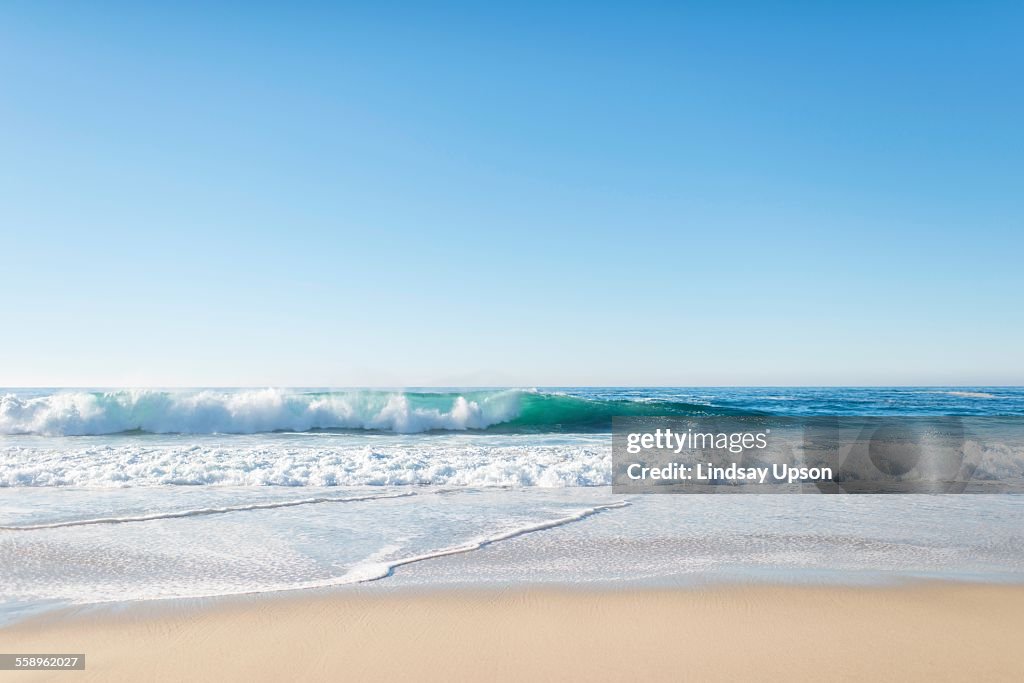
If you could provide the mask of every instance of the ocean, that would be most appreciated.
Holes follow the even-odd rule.
[[[564,584],[671,584],[713,581],[798,581],[875,582],[920,577],[1017,582],[1024,576],[1024,497],[1016,495],[704,496],[616,496],[611,489],[611,423],[613,416],[794,416],[947,415],[1014,418],[1024,415],[1024,389],[1000,387],[882,388],[578,388],[435,390],[222,389],[109,391],[0,389],[0,621],[58,607],[125,601],[215,596],[337,586]],[[992,459],[990,477],[1024,477],[1024,453],[1006,447]]]

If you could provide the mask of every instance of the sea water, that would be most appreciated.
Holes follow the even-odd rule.
[[[1015,387],[851,389],[695,389],[295,390],[0,390],[0,620],[50,607],[118,601],[225,595],[330,586],[555,583],[659,584],[714,580],[859,581],[919,577],[1000,581],[1024,578],[1024,498],[1014,495],[908,496],[617,496],[612,493],[610,420],[615,415],[1024,415],[1024,390]],[[993,477],[1024,475],[1024,453],[999,451]]]

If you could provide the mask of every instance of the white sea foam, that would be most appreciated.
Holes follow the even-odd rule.
[[[404,437],[384,434],[371,438],[332,434],[328,435],[277,435],[269,437],[218,437],[120,438],[84,446],[79,438],[60,439],[16,438],[22,445],[0,446],[0,487],[58,487],[121,488],[164,486],[264,487],[269,486],[308,487],[426,486],[467,487],[523,487],[556,488],[605,486],[612,483],[612,447],[606,435],[571,435],[540,441],[531,436],[511,435],[498,438],[481,435],[453,435],[449,437]],[[1024,448],[1021,444],[971,439],[964,445],[968,464],[976,468],[974,480],[1019,481],[1024,475]]]
[[[295,446],[284,443],[234,444],[194,443],[151,445],[133,442],[82,447],[36,447],[14,446],[0,449],[0,488],[65,486],[118,487],[177,485],[262,486],[381,486],[428,485],[488,487],[531,486],[550,488],[608,485],[611,480],[611,444],[592,439],[577,443],[539,445],[523,439],[504,445],[492,445],[471,441],[465,443],[423,442],[341,446]],[[318,439],[307,437],[305,443]]]
[[[338,580],[339,583],[359,583],[381,579],[389,576],[399,567],[428,560],[475,551],[492,544],[534,532],[550,529],[575,522],[605,511],[629,506],[625,500],[590,507],[561,518],[530,524],[487,536],[470,542],[387,562],[376,562],[360,564],[354,567]]]
[[[127,390],[101,393],[81,392],[62,392],[50,395],[25,397],[9,393],[0,398],[0,434],[82,435],[111,434],[138,430],[154,433],[227,433],[242,434],[277,431],[305,431],[317,429],[367,429],[406,433],[445,430],[481,429],[513,419],[518,413],[523,392],[515,390],[489,392],[474,399],[455,395],[418,395],[421,405],[414,405],[409,395],[399,392],[356,391],[336,393],[299,393],[276,389],[241,391],[183,391]]]
[[[602,512],[627,506],[626,501],[590,502],[581,505],[547,500],[537,507],[521,496],[518,504],[492,500],[481,509],[477,498],[443,503],[428,496],[418,505],[406,505],[399,501],[383,508],[355,506],[328,510],[325,517],[293,515],[277,510],[249,518],[204,517],[187,521],[167,517],[153,522],[153,528],[121,524],[115,529],[42,527],[30,533],[8,535],[8,543],[0,548],[0,563],[22,555],[25,561],[0,578],[0,593],[18,603],[41,599],[73,604],[222,596],[350,585],[385,578],[402,566],[478,550],[489,545],[577,522]],[[53,553],[72,557],[66,572],[53,559]],[[195,541],[168,554],[167,547],[195,535]],[[367,520],[391,519],[377,530]],[[59,572],[61,580],[55,581],[52,573]],[[302,534],[290,533],[298,526]],[[0,598],[0,618],[4,606]]]

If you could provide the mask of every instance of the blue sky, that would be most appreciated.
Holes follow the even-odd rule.
[[[1018,3],[508,3],[454,4],[400,3],[204,6],[14,2],[0,8],[0,265],[4,283],[0,386],[229,385],[345,386],[647,384],[1013,384],[1024,383],[1024,125],[1023,7]]]

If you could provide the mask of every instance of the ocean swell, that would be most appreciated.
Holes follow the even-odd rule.
[[[460,395],[435,395],[364,391],[356,392],[304,393],[275,389],[236,391],[174,391],[130,390],[106,392],[64,392],[43,396],[25,398],[9,393],[0,400],[0,434],[38,434],[52,436],[114,434],[135,431],[158,434],[247,434],[280,431],[304,432],[313,430],[356,429],[411,433],[439,430],[481,429],[514,418],[518,410],[517,391],[497,392],[472,398]]]
[[[21,396],[11,392],[0,398],[0,434],[34,434],[50,436],[98,435],[137,432],[160,434],[249,434],[282,431],[303,432],[319,430],[371,430],[399,433],[496,429],[515,432],[590,431],[610,428],[613,415],[706,415],[710,408],[682,403],[592,399],[528,390],[505,390],[453,392],[394,392],[367,390],[332,392],[305,392],[277,389],[227,391],[223,390],[179,391],[127,390],[104,392],[67,391],[38,396]]]

